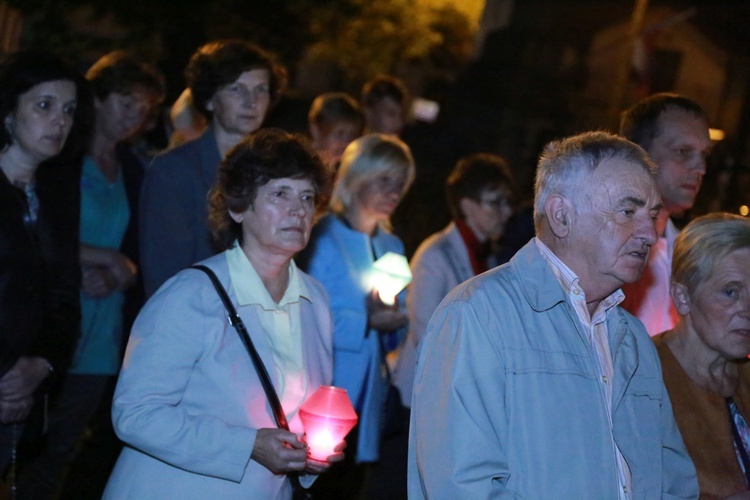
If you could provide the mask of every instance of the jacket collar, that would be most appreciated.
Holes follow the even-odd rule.
[[[517,253],[510,261],[511,266],[519,278],[521,290],[525,298],[534,311],[540,312],[548,310],[561,302],[566,302],[566,297],[553,272],[539,251],[534,237],[523,247]]]
[[[614,369],[612,393],[612,410],[614,414],[622,400],[628,386],[639,365],[638,340],[629,325],[627,317],[620,308],[616,307],[611,310],[608,319],[609,338],[610,348],[613,358],[613,365]]]
[[[567,300],[564,292],[551,269],[540,253],[536,244],[536,238],[532,238],[510,261],[511,266],[518,277],[523,295],[532,309],[538,312],[546,311]],[[615,384],[613,388],[613,410],[617,407],[639,363],[638,357],[637,340],[630,326],[628,316],[618,307],[610,309],[607,319],[611,351],[615,370]]]

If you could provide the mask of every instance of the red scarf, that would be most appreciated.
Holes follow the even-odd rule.
[[[455,223],[462,239],[468,251],[471,265],[475,275],[477,275],[488,270],[488,265],[487,261],[490,251],[489,241],[481,244],[472,229],[462,220],[456,220]]]

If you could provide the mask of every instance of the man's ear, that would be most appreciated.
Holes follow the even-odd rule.
[[[568,199],[560,195],[554,195],[548,196],[544,207],[547,220],[551,231],[557,238],[564,239],[569,235],[572,221],[573,209],[572,205]]]
[[[676,309],[680,316],[685,316],[689,314],[691,309],[690,301],[690,297],[688,293],[687,286],[683,284],[672,282],[670,288],[670,294]]]

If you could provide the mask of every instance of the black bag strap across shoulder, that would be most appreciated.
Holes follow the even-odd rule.
[[[270,379],[268,372],[252,342],[247,330],[244,324],[239,316],[226,291],[213,271],[207,267],[202,265],[190,266],[207,274],[221,299],[228,313],[230,324],[235,328],[253,363],[258,374],[259,378],[270,404],[278,427],[289,431],[289,427],[278,397]]]
[[[239,316],[227,293],[215,273],[205,265],[195,265],[190,267],[204,272],[210,279],[228,313],[230,324],[234,327],[247,351],[252,361],[271,407],[278,427],[290,431],[289,426],[278,396],[274,388],[266,368],[255,347],[243,322]],[[307,498],[307,491],[301,486],[297,472],[287,474],[292,484],[294,499]]]

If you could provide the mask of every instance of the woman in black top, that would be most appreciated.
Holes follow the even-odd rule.
[[[20,431],[18,424],[28,419],[40,386],[53,373],[64,373],[78,333],[80,312],[78,294],[80,282],[78,260],[78,172],[61,162],[40,166],[43,162],[59,155],[63,150],[74,126],[84,123],[79,105],[85,98],[82,77],[77,71],[52,55],[40,52],[23,51],[11,54],[0,65],[0,229],[0,473],[9,463],[13,443]]]

